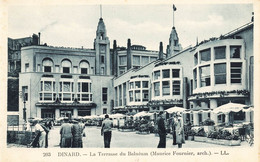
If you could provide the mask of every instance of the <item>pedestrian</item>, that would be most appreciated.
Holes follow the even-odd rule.
[[[64,122],[61,126],[60,133],[61,136],[60,145],[61,148],[70,148],[72,145],[72,127],[70,123],[69,124],[69,120],[68,118],[64,118]]]
[[[81,148],[83,147],[82,142],[82,129],[79,123],[77,122],[79,121],[74,120],[72,121],[73,123],[71,131],[72,129],[72,147],[75,148]]]
[[[160,137],[159,143],[157,147],[158,148],[166,148],[166,131],[164,117],[163,111],[162,110],[159,114],[159,116],[157,120],[158,129],[159,139]]]
[[[45,148],[48,148],[48,135],[50,130],[47,125],[47,122],[49,121],[44,121],[43,119],[40,123],[41,126],[44,130],[46,134],[45,139]]]
[[[104,136],[104,147],[106,148],[110,148],[110,145],[112,133],[113,122],[109,119],[109,115],[107,114],[106,113],[104,121],[102,122],[101,135],[102,136]]]
[[[41,126],[39,122],[41,121],[37,119],[35,121],[36,125],[35,123],[35,133],[37,134],[36,136],[38,135],[39,138],[38,143],[39,147],[44,147],[46,143],[45,144],[46,140],[46,133],[43,127]]]
[[[184,134],[183,123],[181,114],[178,112],[177,115],[176,131],[176,143],[178,144],[178,148],[182,148],[182,144],[184,143]]]
[[[172,129],[173,141],[173,145],[177,145],[176,140],[176,130],[177,118],[175,113],[174,112],[172,119],[172,124],[171,122]]]

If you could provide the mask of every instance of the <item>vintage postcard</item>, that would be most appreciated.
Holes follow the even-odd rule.
[[[156,1],[116,1],[108,3],[103,1],[98,2],[68,1],[64,3],[57,1],[46,3],[3,1],[1,15],[1,92],[2,111],[1,116],[1,161],[127,161],[203,161],[207,160],[214,161],[258,161],[259,155],[258,135],[259,125],[258,71],[259,66],[259,1],[229,1],[224,3],[204,1],[198,2],[165,1],[164,3]]]

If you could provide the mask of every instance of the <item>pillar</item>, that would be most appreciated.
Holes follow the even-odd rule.
[[[55,116],[56,120],[58,118],[60,118],[60,109],[55,109]]]
[[[203,111],[202,114],[202,122],[204,122],[207,118],[208,120],[208,112],[207,111]]]
[[[198,119],[199,121],[198,116],[198,112],[197,111],[193,111],[193,124],[194,126],[199,125],[199,122]]]
[[[250,111],[246,111],[245,114],[245,122],[250,122]]]
[[[76,118],[78,117],[78,110],[79,109],[75,108],[73,110],[73,117]]]
[[[210,99],[210,108],[212,109],[217,108],[217,100],[215,99]]]
[[[229,113],[225,113],[225,122],[227,126],[229,123]]]
[[[210,115],[211,117],[210,116],[211,120],[213,120],[215,123],[216,126],[218,123],[217,114],[212,111],[210,113],[212,114]]]
[[[41,108],[37,107],[36,110],[37,108],[37,113],[36,117],[39,118],[41,118]]]

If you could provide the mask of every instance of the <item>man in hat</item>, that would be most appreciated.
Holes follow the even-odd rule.
[[[78,121],[76,120],[72,120],[73,125],[72,126],[72,137],[73,135],[72,142],[72,147],[75,148],[81,148],[83,147],[82,140],[82,130],[81,126],[80,126]]]
[[[159,116],[157,120],[158,129],[158,133],[160,138],[159,143],[157,147],[158,148],[166,148],[166,131],[164,117],[163,111],[160,111]]]
[[[101,135],[104,136],[104,147],[106,148],[110,148],[110,145],[112,133],[113,122],[109,119],[109,115],[106,114],[105,117],[104,122],[103,120],[101,127],[102,125],[101,131]]]
[[[68,118],[64,118],[64,122],[61,126],[60,132],[61,136],[61,140],[60,145],[61,148],[67,148],[71,147],[72,143],[72,127],[70,123],[69,124],[69,120]]]

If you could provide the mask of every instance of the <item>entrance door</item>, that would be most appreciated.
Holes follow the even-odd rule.
[[[73,114],[72,115],[72,110],[61,110],[60,113],[61,118],[62,117],[66,117],[71,118]]]

